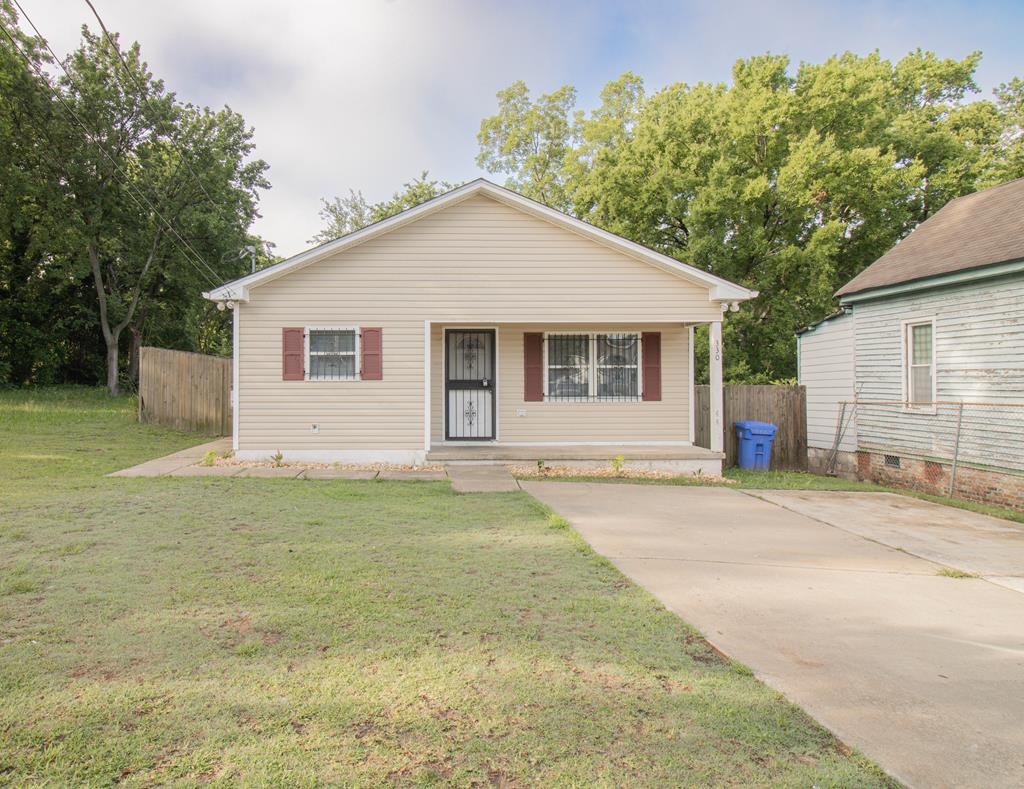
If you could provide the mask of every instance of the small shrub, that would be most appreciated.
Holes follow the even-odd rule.
[[[626,461],[624,456],[620,454],[611,459],[611,464],[613,469],[617,475],[621,475]]]
[[[214,450],[210,450],[205,453],[200,465],[207,466],[213,466],[218,456],[217,452]]]
[[[538,459],[537,462],[537,467],[538,473],[542,475],[546,473],[546,465],[544,459]]]
[[[278,467],[282,466],[283,457],[283,453],[278,449],[271,457],[272,462],[274,467]]]

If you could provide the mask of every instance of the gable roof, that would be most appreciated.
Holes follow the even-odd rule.
[[[836,295],[840,296],[1024,258],[1024,177],[952,200],[839,290]]]
[[[372,239],[476,195],[481,194],[524,212],[543,219],[639,260],[653,265],[709,289],[709,300],[736,302],[754,298],[758,293],[686,264],[551,208],[480,178],[398,214],[311,249],[249,275],[226,283],[203,294],[205,298],[215,301],[247,301],[249,289],[274,280],[337,253]]]

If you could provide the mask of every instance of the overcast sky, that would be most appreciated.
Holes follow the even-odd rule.
[[[369,200],[383,199],[425,168],[437,177],[456,182],[482,175],[474,163],[480,119],[494,112],[496,91],[522,78],[536,95],[570,83],[579,89],[581,108],[591,109],[602,84],[630,69],[644,78],[649,93],[667,83],[727,80],[734,59],[768,51],[789,54],[793,61],[819,61],[840,50],[867,53],[876,48],[894,59],[919,46],[957,59],[978,48],[986,54],[977,77],[984,92],[1015,75],[1024,76],[1020,34],[1024,27],[1024,2],[859,2],[742,0],[737,2],[662,2],[587,0],[579,2],[494,0],[338,0],[334,2],[235,0],[175,0],[171,2],[93,0],[108,27],[121,33],[124,41],[138,40],[149,66],[183,99],[212,106],[230,105],[254,127],[258,155],[269,162],[272,189],[263,195],[256,232],[275,243],[278,255],[296,254],[319,228],[318,199],[361,189]],[[59,54],[77,45],[81,23],[95,24],[84,0],[21,0],[24,7]]]

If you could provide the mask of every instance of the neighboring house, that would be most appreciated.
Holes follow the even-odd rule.
[[[267,458],[279,450],[286,460],[419,463],[429,460],[600,460],[623,453],[630,462],[659,463],[678,469],[718,473],[722,459],[721,324],[724,313],[756,293],[582,222],[484,180],[477,180],[414,208],[203,294],[234,311],[234,446],[239,459]],[[693,327],[711,326],[712,438],[710,450],[693,446]]]
[[[799,377],[807,389],[810,466],[822,467],[834,448],[838,448],[838,470],[940,492],[947,490],[954,454],[958,459],[957,488],[963,495],[1020,506],[1024,501],[1024,387],[1024,178],[953,200],[837,292],[842,312],[798,332]],[[855,415],[835,447],[842,402],[856,400]]]

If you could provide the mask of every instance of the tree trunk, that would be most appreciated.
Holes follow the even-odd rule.
[[[107,372],[107,388],[109,396],[117,396],[119,392],[118,359],[118,336],[111,334],[105,337],[107,348],[106,360]]]
[[[141,329],[136,326],[130,327],[131,334],[129,352],[128,375],[129,379],[137,388],[139,379],[140,350],[141,342]]]

